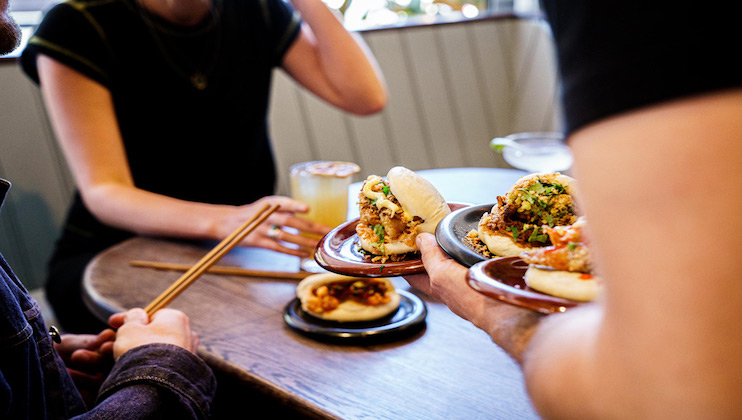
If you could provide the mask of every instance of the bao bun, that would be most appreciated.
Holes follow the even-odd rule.
[[[364,250],[372,254],[379,255],[383,254],[387,255],[404,254],[418,251],[418,249],[415,245],[411,245],[400,241],[396,241],[383,244],[383,252],[377,245],[377,243],[369,239],[367,235],[359,236],[359,243]]]
[[[441,194],[430,182],[416,173],[404,167],[399,166],[391,168],[386,177],[392,192],[396,197],[402,207],[414,216],[419,217],[425,221],[417,227],[418,232],[434,233],[439,222],[452,211]]]
[[[549,182],[560,184],[565,187],[567,193],[573,196],[577,194],[577,187],[575,179],[569,176],[556,172],[554,173],[536,173],[524,176],[517,181],[510,189],[507,194],[508,197],[515,193],[522,188],[526,188],[537,181],[541,180],[545,180]]]
[[[513,257],[518,256],[523,252],[535,249],[540,246],[530,246],[515,242],[512,236],[495,229],[496,221],[506,219],[507,215],[504,205],[512,202],[522,190],[527,189],[538,182],[543,181],[554,184],[559,184],[563,186],[566,194],[573,197],[577,195],[576,181],[571,177],[557,173],[537,173],[525,176],[519,179],[504,196],[498,198],[498,203],[494,205],[489,213],[485,213],[481,218],[478,225],[478,235],[480,239],[494,255],[504,257]]]
[[[381,318],[394,312],[399,306],[401,298],[388,278],[356,278],[333,273],[324,273],[308,276],[297,285],[297,296],[300,300],[304,311],[315,317],[326,320],[342,322],[349,322],[366,321]],[[336,309],[326,312],[317,312],[310,309],[309,301],[315,299],[314,292],[320,286],[338,282],[348,282],[354,280],[382,282],[386,287],[386,296],[391,297],[389,302],[376,305],[366,305],[350,300],[342,301]]]
[[[584,302],[592,301],[598,296],[601,289],[600,281],[598,277],[593,276],[586,278],[584,273],[539,268],[531,264],[523,277],[527,285],[536,290],[554,296]]]
[[[416,173],[404,167],[399,166],[391,168],[385,179],[391,192],[405,211],[412,217],[419,217],[423,222],[417,225],[411,234],[397,240],[385,241],[382,245],[370,226],[359,224],[357,230],[361,247],[368,252],[375,255],[389,255],[404,254],[418,251],[415,242],[415,236],[421,232],[434,233],[438,224],[451,210],[443,197],[431,183]]]
[[[488,223],[490,218],[495,216],[494,207],[492,212],[484,215],[480,220],[478,227],[478,236],[487,247],[494,255],[502,257],[515,257],[526,251],[536,249],[533,247],[525,247],[514,242],[511,237],[502,234],[489,228]]]

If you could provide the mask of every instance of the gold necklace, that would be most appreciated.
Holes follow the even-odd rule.
[[[165,59],[172,69],[199,91],[205,90],[209,85],[209,78],[217,63],[221,45],[221,27],[220,12],[219,8],[220,0],[215,0],[212,7],[209,12],[212,20],[211,27],[214,32],[214,44],[210,61],[204,65],[202,69],[195,65],[193,71],[189,72],[178,65],[169,52],[159,34],[160,30],[157,25],[153,20],[149,11],[138,1],[134,0],[140,16],[148,28],[155,43]]]

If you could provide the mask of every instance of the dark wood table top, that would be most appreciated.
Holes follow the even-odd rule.
[[[395,286],[418,296],[424,301],[428,311],[424,329],[398,341],[383,343],[362,343],[346,344],[314,340],[288,327],[283,318],[285,308],[295,297],[296,280],[274,279],[205,274],[169,305],[188,314],[202,342],[199,352],[213,368],[249,384],[253,388],[305,415],[318,418],[439,419],[528,419],[537,417],[525,393],[520,369],[485,333],[455,315],[444,305],[410,287],[400,278],[393,279]],[[103,320],[111,313],[133,307],[143,307],[180,276],[178,272],[130,266],[130,260],[147,260],[194,264],[216,243],[200,243],[140,237],[119,244],[97,256],[86,269],[84,284],[87,302]],[[236,248],[218,264],[263,270],[298,271],[298,259],[263,249]],[[481,170],[500,177],[486,186],[494,196],[504,193],[521,174],[513,171]],[[474,201],[447,197],[446,187],[434,183],[449,201]]]

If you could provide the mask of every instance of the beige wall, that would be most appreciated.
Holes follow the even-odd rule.
[[[380,114],[368,117],[350,116],[331,108],[298,88],[283,73],[277,72],[272,99],[270,121],[279,172],[278,192],[288,193],[287,168],[294,162],[319,159],[350,160],[362,165],[362,175],[386,173],[391,166],[404,165],[414,170],[441,167],[481,166],[488,167],[507,167],[500,156],[487,148],[492,137],[520,132],[558,129],[559,111],[555,106],[556,79],[551,38],[541,22],[511,19],[499,20],[489,19],[462,23],[365,32],[363,36],[377,57],[389,85],[390,95],[388,107]],[[45,115],[38,89],[26,79],[13,60],[0,61],[0,176],[14,183],[0,218],[0,249],[29,289],[43,285],[46,264],[74,187]]]
[[[473,21],[464,23],[367,32],[364,37],[383,69],[390,91],[389,104],[382,113],[367,118],[344,114],[320,102],[310,94],[299,90],[290,79],[281,74],[276,77],[271,117],[271,126],[279,171],[279,191],[288,192],[287,169],[292,163],[318,159],[351,160],[361,164],[362,175],[383,174],[392,166],[402,164],[414,170],[441,167],[479,166],[490,167],[508,167],[500,156],[487,148],[491,138],[516,132],[558,129],[559,112],[556,107],[556,76],[551,38],[543,23],[514,19]]]

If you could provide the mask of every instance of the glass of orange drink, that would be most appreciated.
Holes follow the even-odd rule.
[[[298,216],[332,227],[338,226],[347,221],[348,209],[348,190],[354,175],[360,172],[360,168],[356,163],[337,161],[311,161],[294,164],[290,168],[290,180],[292,197],[307,204],[310,212]],[[325,271],[311,258],[302,258],[300,264],[302,270],[313,272]]]

